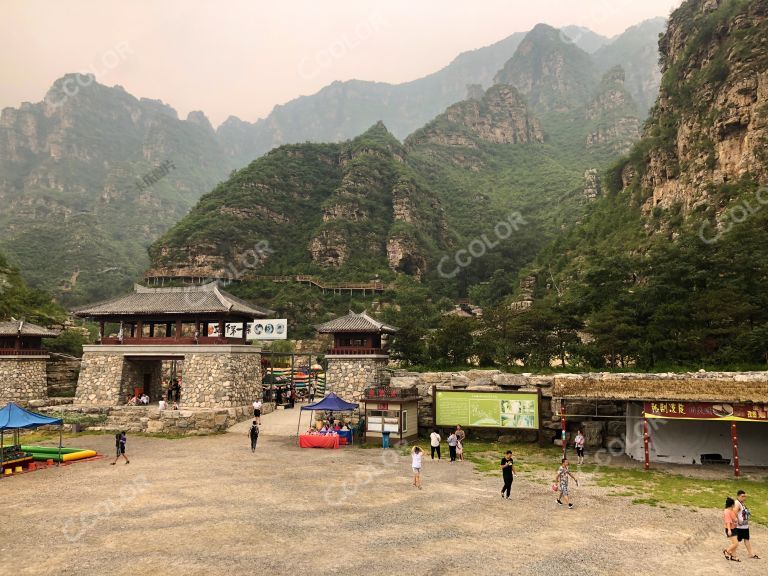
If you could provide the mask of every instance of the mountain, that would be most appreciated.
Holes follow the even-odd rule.
[[[636,366],[647,369],[764,367],[768,359],[768,295],[763,286],[768,277],[768,196],[762,186],[768,176],[766,145],[768,138],[768,57],[763,45],[768,29],[768,0],[687,0],[672,15],[660,44],[663,75],[658,98],[644,129],[642,140],[605,174],[604,197],[593,203],[578,225],[553,242],[524,273],[535,277],[535,307],[572,315],[585,324],[590,342],[574,352],[592,366]]]
[[[358,137],[340,144],[285,145],[258,159],[204,196],[190,214],[160,238],[151,249],[153,264],[146,277],[167,278],[213,277],[242,279],[255,274],[323,274],[367,281],[376,273],[401,272],[415,276],[424,274],[433,260],[435,251],[445,245],[444,230],[445,226],[439,201],[407,163],[407,152],[380,122]]]
[[[637,104],[642,119],[656,101],[661,77],[661,73],[658,63],[659,56],[658,47],[659,36],[664,33],[667,22],[665,18],[653,18],[630,28],[597,50],[591,55],[599,71],[604,72],[619,65],[625,70],[627,88],[633,99]]]
[[[231,116],[218,130],[228,155],[245,163],[274,147],[285,143],[342,141],[356,136],[380,119],[398,139],[402,139],[425,124],[452,104],[462,100],[478,90],[482,91],[492,84],[496,75],[513,56],[528,32],[519,32],[489,46],[460,54],[449,65],[437,72],[409,82],[398,84],[354,80],[333,83],[314,94],[300,97],[275,107],[266,118],[250,123]],[[657,19],[630,29],[614,39],[608,39],[584,27],[567,26],[555,32],[560,43],[573,48],[575,53],[595,54],[594,65],[580,57],[575,71],[597,67],[591,74],[595,83],[601,74],[616,65],[626,63],[628,84],[633,98],[640,103],[640,113],[642,118],[652,103],[658,84],[657,41],[666,21]],[[614,43],[618,49],[616,53],[606,48]],[[502,77],[501,83],[518,85]],[[652,90],[650,100],[645,94]]]
[[[587,53],[592,54],[601,48],[611,43],[611,39],[596,33],[586,27],[570,25],[560,28],[561,33],[571,42]]]
[[[12,318],[47,325],[55,321],[61,321],[65,316],[64,310],[55,304],[49,294],[29,288],[22,279],[18,270],[10,265],[4,255],[0,253],[0,321],[10,320]]]
[[[4,208],[0,214],[0,225],[4,232],[0,245],[12,258],[32,286],[59,294],[64,302],[84,301],[120,292],[147,266],[146,246],[188,211],[198,198],[232,169],[203,113],[191,113],[186,120],[180,120],[173,109],[157,101],[135,98],[119,87],[110,88],[96,83],[92,76],[68,75],[55,82],[43,102],[23,104],[19,109],[5,108],[0,116],[0,199]]]

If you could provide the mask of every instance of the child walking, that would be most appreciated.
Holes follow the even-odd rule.
[[[418,446],[414,446],[412,449],[412,469],[414,474],[413,485],[419,489],[423,488],[422,487],[421,473],[423,450]]]
[[[579,484],[577,479],[569,470],[568,458],[562,458],[555,481],[559,486],[559,496],[557,499],[557,504],[563,505],[563,499],[565,499],[565,503],[567,504],[569,509],[573,509],[573,504],[570,500],[569,489],[569,478],[571,478],[575,481],[577,486]]]
[[[115,439],[116,455],[115,460],[110,464],[114,466],[121,455],[125,459],[125,463],[128,465],[129,461],[126,455],[126,443],[127,439],[125,431],[115,434]]]

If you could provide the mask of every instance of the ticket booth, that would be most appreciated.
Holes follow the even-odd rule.
[[[375,387],[366,389],[363,401],[365,417],[365,439],[381,439],[386,431],[390,436],[393,441],[397,440],[413,438],[418,435],[418,392],[416,388],[402,388]]]

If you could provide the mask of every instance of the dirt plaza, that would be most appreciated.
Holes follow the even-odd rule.
[[[740,565],[724,560],[721,551],[725,544],[719,510],[638,505],[595,484],[588,473],[580,475],[581,487],[574,490],[575,510],[558,507],[549,488],[550,474],[518,474],[509,502],[500,498],[501,478],[478,473],[472,463],[424,462],[424,490],[411,487],[410,458],[401,451],[376,449],[302,450],[290,439],[289,428],[295,433],[295,416],[280,412],[266,416],[256,453],[250,451],[244,422],[226,434],[178,439],[128,436],[129,463],[112,466],[113,436],[88,435],[66,440],[67,445],[91,447],[108,456],[104,459],[34,472],[0,480],[5,511],[0,530],[0,562],[18,574],[263,574],[517,574],[532,575],[574,573],[593,575],[680,574],[765,574],[765,560],[748,560],[742,546]],[[757,552],[767,556],[768,529],[753,524],[752,538]]]

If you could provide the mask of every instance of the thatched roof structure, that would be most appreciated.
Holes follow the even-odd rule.
[[[768,403],[768,372],[732,373],[719,372],[715,373],[654,374],[614,374],[610,373],[575,375],[558,375],[554,377],[553,398],[572,399],[629,401],[686,401],[709,402],[756,403]]]

